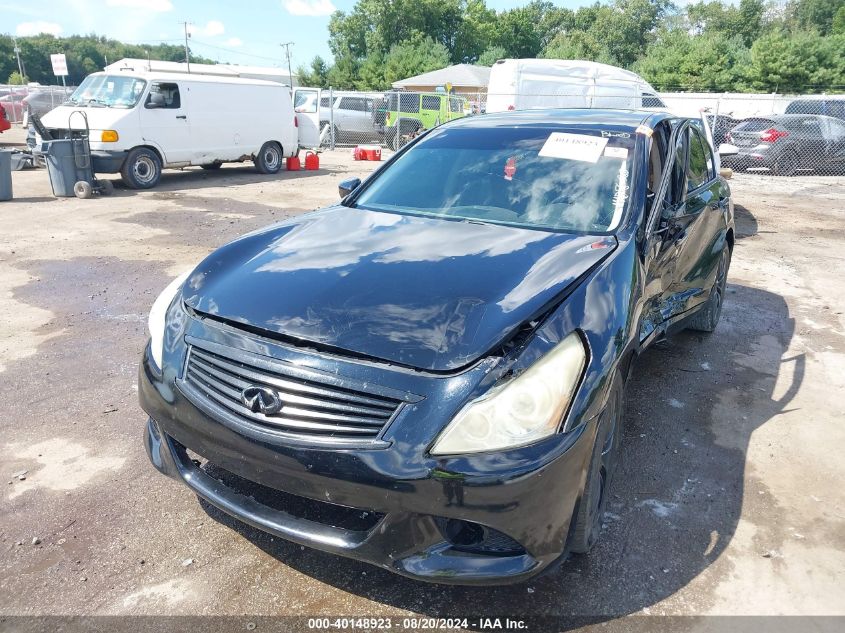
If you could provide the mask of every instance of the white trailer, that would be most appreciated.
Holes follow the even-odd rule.
[[[612,66],[594,62],[577,60],[537,59],[507,59],[497,61],[492,67],[488,86],[486,112],[547,108],[578,108],[665,109],[665,105],[652,86],[636,73]]]

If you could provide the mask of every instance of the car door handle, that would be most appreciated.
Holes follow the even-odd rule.
[[[181,119],[185,120],[187,119],[186,115],[176,115],[175,119]]]

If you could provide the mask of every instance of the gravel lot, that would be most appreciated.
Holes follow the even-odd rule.
[[[750,614],[845,614],[845,459],[845,300],[845,179],[810,176],[792,179],[739,175],[733,181],[739,231],[723,320],[714,336],[685,333],[643,355],[628,391],[624,454],[601,541],[591,556],[573,558],[551,573],[526,584],[493,589],[449,588],[418,584],[372,567],[284,543],[204,508],[185,487],[158,474],[148,462],[140,439],[145,417],[137,404],[136,365],[146,337],[146,314],[157,292],[175,275],[236,235],[333,202],[340,179],[365,173],[377,164],[352,162],[349,150],[323,154],[321,171],[260,177],[248,166],[166,173],[158,190],[140,193],[119,188],[112,198],[54,199],[44,170],[13,173],[16,200],[0,204],[0,596],[0,615],[25,614],[507,615]]]

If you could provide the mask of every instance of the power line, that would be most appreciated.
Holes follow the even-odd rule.
[[[238,55],[267,60],[276,62],[278,65],[279,61],[279,58],[249,53],[245,52],[212,44],[206,42],[202,42],[192,38],[192,42],[210,48],[227,52]]]

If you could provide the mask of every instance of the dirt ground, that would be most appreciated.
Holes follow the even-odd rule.
[[[147,461],[141,439],[145,417],[137,403],[136,366],[146,338],[146,314],[156,294],[170,279],[226,241],[256,228],[336,201],[336,185],[342,178],[365,174],[375,163],[355,163],[347,150],[323,154],[321,171],[260,177],[249,167],[167,172],[157,190],[141,193],[118,188],[113,198],[53,199],[45,171],[14,172],[15,199],[0,206],[0,615],[55,614],[514,615],[585,615],[609,618],[634,614],[722,615],[785,614],[845,615],[845,399],[845,179],[809,176],[791,179],[743,175],[733,178],[738,234],[723,321],[714,335],[682,334],[643,355],[628,393],[624,451],[601,541],[590,556],[573,558],[553,572],[523,585],[489,589],[440,587],[416,583],[370,566],[281,542],[203,507],[187,488],[157,473]]]

